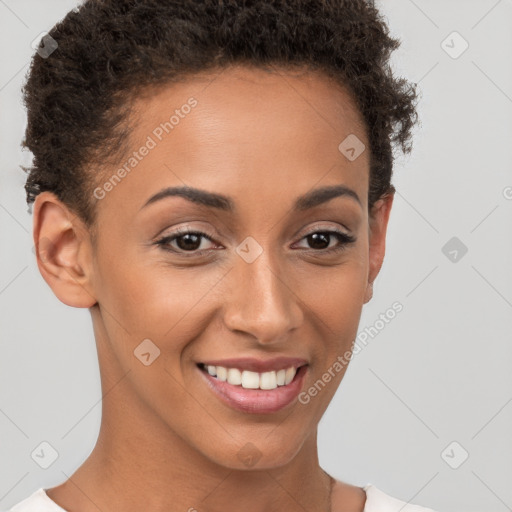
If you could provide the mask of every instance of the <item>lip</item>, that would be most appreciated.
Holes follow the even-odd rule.
[[[260,414],[270,414],[281,410],[292,403],[298,396],[303,386],[305,376],[308,370],[308,364],[302,366],[298,369],[294,378],[288,385],[278,387],[272,390],[246,389],[241,386],[230,385],[227,381],[222,381],[211,375],[196,365],[196,369],[201,375],[209,389],[225,404],[235,409],[245,413]],[[216,364],[216,366],[223,366],[223,364]],[[227,359],[222,362],[226,364]],[[232,369],[237,366],[231,366]]]
[[[236,368],[242,371],[245,370],[252,371],[260,373],[285,369],[293,366],[296,368],[309,364],[307,360],[301,358],[280,356],[272,359],[264,360],[249,357],[241,358],[234,358],[219,360],[200,361],[206,366],[220,366],[228,368]]]

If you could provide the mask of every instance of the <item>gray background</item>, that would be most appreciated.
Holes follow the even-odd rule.
[[[320,461],[324,468],[336,477],[361,486],[371,482],[393,496],[444,512],[501,511],[512,510],[512,369],[512,0],[388,0],[375,3],[387,18],[392,34],[403,41],[392,60],[396,72],[419,84],[421,126],[416,129],[413,154],[396,159],[394,184],[398,189],[390,222],[386,259],[374,290],[374,298],[363,310],[360,331],[377,326],[377,332],[353,359],[339,390],[321,422],[319,436]],[[26,120],[20,101],[20,88],[32,52],[31,41],[78,4],[71,0],[0,0],[0,158],[0,509],[6,509],[39,487],[52,487],[69,477],[93,449],[100,423],[101,388],[89,311],[70,308],[58,302],[39,274],[32,251],[31,221],[24,199],[24,174],[18,167],[31,159],[19,149]],[[48,469],[39,468],[30,455],[43,440],[49,442],[60,455]],[[469,250],[455,262],[441,250],[453,236]],[[404,309],[382,329],[376,322],[398,300]],[[448,55],[461,49],[462,40],[451,32],[457,31],[470,45],[457,59]]]

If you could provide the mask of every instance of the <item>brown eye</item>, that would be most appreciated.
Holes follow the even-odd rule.
[[[194,233],[188,233],[174,238],[177,243],[177,246],[182,250],[187,250],[185,251],[193,250],[197,250],[201,244],[201,235]]]
[[[316,252],[322,251],[328,253],[345,249],[350,244],[355,243],[356,238],[340,231],[326,230],[312,232],[301,239],[306,240],[310,249]],[[333,247],[329,247],[333,239],[338,241],[338,244]]]
[[[325,232],[320,232],[311,234],[306,237],[311,247],[315,249],[326,249],[330,245],[331,235]]]
[[[176,253],[193,253],[190,255],[199,254],[209,249],[203,245],[203,239],[208,241],[213,242],[212,238],[208,235],[202,232],[185,230],[178,230],[173,234],[164,236],[155,243],[160,246],[165,250]]]

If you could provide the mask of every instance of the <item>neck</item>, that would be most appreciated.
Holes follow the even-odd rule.
[[[276,468],[261,470],[234,470],[220,466],[196,452],[156,421],[123,412],[123,417],[129,417],[129,421],[111,423],[112,411],[104,404],[104,414],[98,440],[94,449],[82,466],[61,487],[66,492],[47,494],[66,510],[123,510],[127,512],[149,510],[153,512],[196,511],[204,512],[233,509],[236,502],[236,508],[248,512],[275,512],[285,510],[292,512],[324,512],[330,510],[330,497],[331,479],[318,465],[316,446],[316,432],[306,440],[298,454],[286,465]],[[116,400],[111,396],[109,406]],[[121,399],[116,407],[123,407]]]
[[[97,442],[89,457],[65,483],[47,491],[48,496],[66,510],[94,511],[103,510],[122,510],[126,512],[149,510],[153,512],[195,511],[210,512],[237,508],[246,512],[275,512],[284,510],[292,512],[325,512],[330,510],[331,478],[320,468],[317,453],[317,434],[316,429],[308,436],[295,456],[287,463],[276,468],[238,470],[220,465],[208,458],[184,441],[147,406],[140,400],[130,384],[130,378],[112,362],[103,360],[99,362],[109,366],[109,372],[102,374],[102,421]]]

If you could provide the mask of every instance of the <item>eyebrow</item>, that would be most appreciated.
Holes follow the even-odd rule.
[[[197,204],[216,209],[232,213],[236,211],[235,203],[230,197],[215,193],[187,186],[180,187],[169,187],[160,191],[148,199],[141,209],[142,209],[156,202],[169,197],[181,197]],[[313,190],[297,198],[293,206],[293,210],[298,211],[302,211],[310,209],[337,197],[348,197],[353,199],[362,207],[361,200],[355,191],[350,188],[343,185],[335,185],[333,186],[327,186]]]

